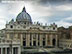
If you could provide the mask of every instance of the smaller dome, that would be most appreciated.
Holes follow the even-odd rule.
[[[32,22],[31,17],[27,12],[26,13],[25,7],[24,7],[21,13],[20,12],[16,18],[17,21],[27,21]]]

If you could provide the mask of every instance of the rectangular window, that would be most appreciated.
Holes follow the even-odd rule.
[[[45,46],[45,41],[43,41],[43,46]]]
[[[36,46],[36,41],[33,41],[33,46]]]
[[[30,41],[30,46],[32,46],[32,43]]]
[[[23,46],[26,46],[26,41],[23,41]]]
[[[40,43],[38,41],[38,46],[40,46]]]

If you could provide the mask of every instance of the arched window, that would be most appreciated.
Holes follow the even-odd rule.
[[[53,30],[55,30],[55,27],[53,27]]]
[[[54,38],[52,41],[53,46],[55,46],[56,42],[56,40]]]

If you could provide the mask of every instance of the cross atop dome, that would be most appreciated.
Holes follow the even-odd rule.
[[[25,6],[24,5],[22,12],[26,12]]]

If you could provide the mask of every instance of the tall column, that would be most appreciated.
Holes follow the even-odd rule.
[[[42,44],[42,34],[40,34],[40,38],[39,43],[40,41],[40,46],[44,46]]]
[[[13,54],[13,46],[12,48],[12,54]]]
[[[20,43],[22,47],[23,45],[23,34],[21,34],[21,36]]]
[[[50,36],[50,34],[48,34],[47,39],[48,37],[47,41],[48,39],[48,46],[50,46],[50,41],[51,43],[50,39],[51,41]]]
[[[32,40],[31,41],[33,47],[33,33],[32,35]]]
[[[48,46],[47,38],[48,39],[47,34],[46,33],[45,38],[45,46]]]
[[[52,43],[52,33],[50,36],[50,45],[53,46]]]
[[[56,44],[55,44],[57,48],[58,44],[58,38],[56,34]]]
[[[7,48],[5,48],[5,54],[7,54]]]
[[[27,46],[27,38],[28,40],[27,36],[27,32],[26,35],[26,48]]]
[[[27,34],[27,45],[29,48],[30,44],[30,34]]]
[[[18,47],[18,54],[21,54],[21,49],[22,48]]]
[[[36,34],[36,46],[38,46],[38,34]]]
[[[3,48],[1,48],[1,54],[3,54]]]

